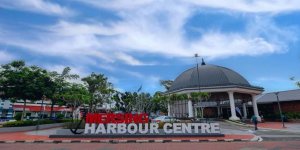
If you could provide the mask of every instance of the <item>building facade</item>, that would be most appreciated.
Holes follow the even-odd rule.
[[[43,117],[44,118],[48,118],[50,117],[51,107],[51,102],[47,101],[43,102],[43,105],[41,105],[41,101],[37,101],[34,103],[32,103],[28,100],[25,107],[26,118],[29,119],[34,119],[38,118],[39,114],[41,113]],[[18,101],[15,103],[13,103],[9,100],[0,100],[0,121],[4,121],[13,120],[16,113],[22,113],[23,111],[24,103],[21,102],[23,101]],[[54,105],[53,110],[53,117],[54,117],[59,114],[61,114],[65,117],[71,117],[72,115],[72,109],[65,106],[62,106]]]
[[[1,121],[11,120],[13,117],[13,110],[12,103],[8,100],[0,100],[0,121],[3,120]]]
[[[258,107],[266,119],[270,119],[272,120],[280,118],[279,111],[279,107],[278,103],[280,103],[281,109],[283,114],[294,114],[298,115],[294,117],[292,115],[291,117],[300,119],[299,118],[300,116],[300,89],[295,89],[297,90],[292,90],[277,92],[267,93],[262,95],[257,99]],[[277,96],[278,94],[278,98],[277,100]]]
[[[260,119],[256,101],[256,96],[263,92],[263,88],[251,85],[245,78],[236,72],[230,69],[224,67],[213,65],[208,65],[203,61],[201,65],[192,68],[187,70],[182,73],[176,78],[172,84],[171,88],[165,93],[169,95],[176,94],[187,94],[188,98],[184,100],[170,102],[168,108],[168,115],[181,118],[182,117],[186,117],[190,118],[199,117],[199,113],[201,110],[205,117],[224,118],[232,120],[239,120],[242,118],[249,118],[253,113]],[[210,94],[209,98],[204,100],[198,101],[194,101],[190,98],[192,92],[205,92]]]

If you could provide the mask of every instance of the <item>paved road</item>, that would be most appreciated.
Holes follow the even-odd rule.
[[[300,134],[299,132],[283,131],[276,131],[272,130],[274,131],[266,130],[260,130],[255,133],[255,134],[261,137],[265,141],[298,141],[299,143],[300,139]],[[300,147],[299,148],[300,150]]]
[[[224,134],[243,135],[257,135],[263,138],[264,141],[287,141],[300,140],[300,132],[294,132],[296,131],[300,131],[299,126],[292,126],[286,129],[286,131],[281,131],[271,130],[261,129],[257,131],[254,131],[253,128],[239,126],[225,122],[217,122],[220,123],[221,132]],[[57,129],[60,129],[58,128],[52,128],[54,129],[43,130],[36,132],[38,131],[34,131],[28,132],[25,134],[34,135],[44,135],[55,134]]]
[[[290,141],[288,142],[242,142],[232,143],[234,142],[228,143],[223,142],[213,143],[215,142],[207,143],[150,143],[143,143],[139,144],[135,143],[121,144],[112,144],[92,143],[90,144],[86,143],[56,144],[23,144],[19,143],[13,144],[0,144],[0,149],[3,150],[66,150],[77,149],[82,150],[86,149],[91,150],[170,150],[180,150],[184,149],[195,150],[203,149],[212,150],[218,149],[223,150],[265,150],[269,149],[276,150],[300,150],[300,142],[296,141]]]
[[[221,130],[222,128],[225,133],[238,134],[251,134],[251,133],[261,137],[265,141],[300,141],[300,126],[298,125],[289,125],[288,128],[283,131],[274,130],[260,129],[256,131],[253,130],[253,128],[239,126],[225,122],[219,122],[220,124]]]

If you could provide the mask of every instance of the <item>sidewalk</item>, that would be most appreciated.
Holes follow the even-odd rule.
[[[255,135],[250,134],[244,135],[231,134],[227,134],[226,133],[224,137],[183,137],[161,138],[108,138],[49,138],[48,136],[53,133],[55,129],[50,129],[46,130],[35,131],[25,132],[4,133],[0,133],[0,143],[17,143],[15,142],[24,143],[28,143],[26,142],[33,143],[74,143],[87,142],[110,143],[140,143],[157,142],[161,143],[168,142],[216,142],[220,141],[224,142],[224,141],[228,142],[235,141],[250,141],[254,139],[255,139]]]
[[[282,123],[280,122],[264,122],[262,123],[258,123],[258,128],[262,128],[277,129],[286,129],[282,127]],[[287,126],[287,123],[286,124]]]
[[[283,128],[283,126],[282,122],[264,122],[262,123],[258,123],[258,128],[264,129],[279,130],[285,131],[296,132],[300,132],[300,123],[293,123],[285,122],[284,125],[285,123],[285,128]],[[251,125],[253,127],[254,127],[252,123]]]

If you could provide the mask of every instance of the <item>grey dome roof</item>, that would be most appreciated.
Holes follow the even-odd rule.
[[[230,69],[224,67],[213,65],[207,65],[203,64],[198,66],[200,83],[199,83],[201,88],[204,87],[225,86],[235,86],[252,87],[246,79],[242,76],[236,72]],[[185,71],[177,77],[170,88],[169,92],[177,90],[180,90],[188,88],[198,88],[198,81],[197,67],[192,68]]]

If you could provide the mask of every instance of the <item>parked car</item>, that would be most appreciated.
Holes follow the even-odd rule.
[[[159,116],[152,115],[150,116],[149,117],[149,122],[153,122],[154,119],[158,117]]]
[[[160,116],[152,120],[152,122],[157,122],[155,123],[164,122],[179,122],[179,120],[173,117],[167,116]]]

